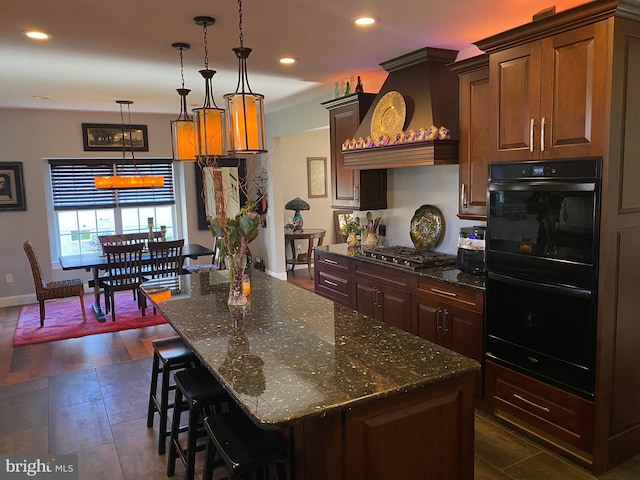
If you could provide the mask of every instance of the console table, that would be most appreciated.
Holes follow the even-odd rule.
[[[321,229],[305,229],[301,231],[285,231],[285,250],[288,243],[291,248],[292,258],[287,258],[286,263],[287,265],[291,265],[291,270],[295,269],[295,265],[302,264],[307,264],[310,277],[313,280],[313,276],[311,272],[312,258],[312,251],[315,246],[321,246],[327,230]],[[306,254],[302,254],[301,258],[296,255],[295,240],[308,240],[308,246]],[[314,245],[315,239],[319,239],[317,245]]]

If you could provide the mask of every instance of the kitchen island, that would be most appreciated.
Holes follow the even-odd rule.
[[[172,281],[155,280],[142,285],[144,293],[253,421],[262,428],[282,429],[290,435],[293,447],[292,463],[297,480],[337,480],[399,478],[404,480],[429,478],[453,480],[473,478],[473,381],[479,366],[477,362],[413,335],[372,319],[317,295],[257,271],[252,271],[250,305],[230,308],[227,304],[229,286],[226,272],[213,271],[182,276]]]

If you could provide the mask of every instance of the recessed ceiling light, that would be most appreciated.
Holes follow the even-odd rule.
[[[51,100],[51,97],[49,96],[37,95],[33,97],[33,98],[37,100]]]
[[[282,64],[288,65],[297,63],[298,59],[294,57],[281,57],[278,61]]]
[[[372,16],[362,16],[354,19],[353,18],[353,23],[359,26],[368,26],[379,22],[380,20],[379,18]]]
[[[46,40],[51,38],[51,35],[45,32],[33,30],[29,30],[27,31],[23,31],[22,33],[27,37],[31,39],[40,40]]]

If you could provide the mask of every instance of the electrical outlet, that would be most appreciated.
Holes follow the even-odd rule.
[[[6,273],[5,278],[6,283],[13,283],[13,275],[11,274],[7,274]]]

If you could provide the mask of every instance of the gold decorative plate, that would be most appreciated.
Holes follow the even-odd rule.
[[[444,230],[444,218],[440,209],[432,205],[424,205],[415,211],[414,215],[411,220],[410,234],[412,242],[417,249],[426,250],[430,250],[436,247],[441,241]]]
[[[376,141],[386,135],[393,140],[403,129],[406,113],[406,105],[404,99],[400,93],[396,91],[391,91],[382,96],[376,105],[373,112],[371,122],[371,137]]]

